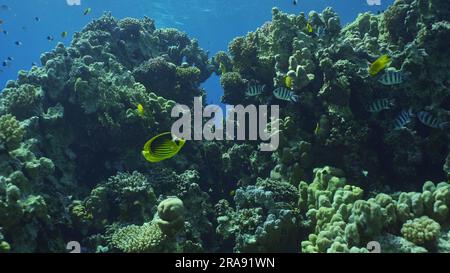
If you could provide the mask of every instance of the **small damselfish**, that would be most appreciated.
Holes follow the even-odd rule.
[[[386,70],[384,74],[382,75],[378,81],[384,85],[394,85],[403,83],[405,79],[409,76],[409,73],[401,72],[403,71],[391,70]]]
[[[273,91],[274,96],[278,99],[288,101],[297,102],[299,97],[296,95],[291,91],[284,87],[279,87]]]

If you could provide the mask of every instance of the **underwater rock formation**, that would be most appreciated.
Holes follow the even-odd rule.
[[[55,49],[41,55],[42,66],[19,72],[17,79],[9,81],[0,95],[0,252],[65,252],[67,242],[77,240],[86,252],[367,252],[368,242],[379,241],[382,252],[449,252],[450,203],[448,123],[450,106],[448,38],[450,34],[450,15],[446,0],[397,0],[386,12],[376,15],[365,13],[346,26],[341,26],[339,17],[330,7],[319,13],[288,15],[274,7],[272,21],[230,43],[228,52],[220,52],[210,58],[196,40],[175,29],[157,29],[151,18],[115,20],[109,13],[93,21],[75,35],[70,46],[58,44]],[[231,104],[275,104],[280,106],[280,146],[274,153],[260,152],[255,141],[189,141],[175,157],[155,164],[145,161],[141,153],[144,143],[154,136],[170,130],[173,120],[169,115],[176,103],[191,105],[193,97],[206,95],[200,86],[214,72],[220,76],[224,94],[221,101]],[[386,70],[373,78],[368,71],[369,65],[386,53],[391,61]],[[411,74],[400,83],[383,84],[380,79],[386,72]],[[272,93],[278,87],[300,97],[297,102],[283,100]],[[255,85],[266,85],[259,96],[246,96],[247,89]],[[396,102],[391,105],[379,105],[383,99]]]
[[[448,32],[449,23],[445,13],[437,16],[436,6],[444,5],[441,0],[429,6],[425,1],[399,0],[382,14],[376,15],[368,13],[360,14],[356,20],[341,29],[339,17],[330,7],[319,13],[312,11],[306,17],[302,12],[298,15],[287,15],[274,7],[272,21],[243,37],[239,37],[230,42],[228,58],[221,51],[214,59],[215,70],[222,63],[227,72],[221,78],[224,91],[223,102],[234,104],[238,101],[243,104],[258,103],[281,104],[282,118],[291,118],[290,129],[295,131],[285,144],[290,149],[298,137],[312,145],[311,149],[314,154],[309,165],[288,169],[283,175],[290,178],[293,171],[311,173],[314,166],[331,165],[341,168],[353,179],[367,183],[391,183],[391,187],[400,188],[414,184],[418,188],[424,179],[442,179],[441,167],[448,153],[448,134],[445,129],[434,128],[421,123],[417,118],[403,130],[394,130],[394,122],[402,110],[410,108],[416,113],[425,110],[441,122],[448,122],[449,78],[444,71],[448,71],[448,52],[443,49],[446,39],[441,36]],[[368,64],[384,53],[391,57],[391,68],[411,75],[399,85],[384,85],[367,73]],[[299,103],[286,103],[275,99],[271,91],[278,87],[286,87],[299,96]],[[379,99],[395,99],[395,107],[379,113],[370,113],[367,107]],[[256,98],[242,96],[246,89],[255,84],[265,85],[269,89]],[[308,32],[307,23],[312,26],[312,32]]]

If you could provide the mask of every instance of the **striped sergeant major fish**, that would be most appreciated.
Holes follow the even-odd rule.
[[[384,74],[377,80],[384,85],[394,85],[403,83],[404,81],[410,74],[409,72],[398,71],[396,70],[389,69],[384,72]]]
[[[284,87],[277,87],[273,92],[274,96],[278,99],[288,101],[297,102],[299,98],[298,95],[296,95],[291,91],[288,89]]]
[[[411,108],[410,109],[402,111],[398,117],[394,120],[394,129],[401,129],[405,128],[405,126],[411,122],[411,117],[414,117],[414,114]]]
[[[247,90],[245,94],[250,97],[259,95],[263,93],[264,91],[265,85],[251,85]]]
[[[420,122],[429,127],[439,129],[445,129],[448,125],[449,127],[449,122],[444,122],[436,118],[436,117],[425,111],[420,111],[417,115],[418,118]]]
[[[383,99],[378,99],[368,106],[368,111],[374,113],[381,112],[379,111],[391,109],[394,105],[395,101],[395,99],[391,99],[385,98]]]

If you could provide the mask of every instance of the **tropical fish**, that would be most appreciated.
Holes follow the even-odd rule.
[[[312,33],[313,32],[313,28],[311,24],[308,22],[307,25],[307,29],[309,33]]]
[[[314,132],[314,135],[318,136],[320,131],[320,122],[321,121],[317,122]]]
[[[220,70],[222,75],[226,73],[227,71],[226,66],[221,62],[220,61],[219,68]]]
[[[293,84],[293,81],[291,77],[290,76],[286,76],[285,79],[285,84],[288,89],[291,89]]]
[[[47,40],[52,41],[54,40],[54,37],[52,35],[48,35],[50,36],[47,36]]]
[[[10,62],[9,62],[6,60],[2,62],[2,66],[4,67],[9,66]]]
[[[1,6],[0,4],[0,9],[3,10],[9,10],[10,9],[9,6],[5,5],[7,4],[2,4]]]
[[[426,126],[438,129],[442,129],[446,128],[449,124],[449,122],[443,122],[438,119],[429,113],[425,111],[420,111],[417,115],[418,119]]]
[[[369,74],[372,76],[376,76],[379,72],[386,68],[387,64],[388,65],[391,60],[389,56],[385,54],[385,55],[380,56],[379,58],[372,63],[370,65],[368,71],[369,69]]]
[[[291,91],[287,89],[284,87],[279,87],[273,91],[274,96],[278,99],[283,100],[295,102],[299,101],[298,100],[298,95],[296,95]]]
[[[14,58],[9,56],[8,55],[7,60],[12,61],[14,60]]]
[[[375,101],[371,104],[369,105],[368,110],[370,112],[375,113],[392,108],[394,106],[395,100],[393,99],[389,99],[385,98],[383,99],[379,99]]]
[[[32,63],[31,65],[33,66],[37,66],[37,63],[33,62]]]
[[[259,95],[263,93],[264,91],[265,85],[251,85],[247,90],[245,94],[250,97]]]
[[[139,103],[137,106],[137,108],[139,116],[143,117],[145,113],[143,105]]]
[[[405,126],[411,122],[411,117],[415,116],[414,115],[411,108],[410,109],[402,111],[398,117],[394,120],[394,129],[401,129],[405,128]]]
[[[3,30],[2,33],[6,35],[8,34],[8,31],[7,30]]]
[[[144,146],[143,149],[142,154],[147,161],[154,163],[170,158],[176,155],[181,149],[185,145],[186,140],[182,139],[173,139],[171,132],[167,132],[158,135],[149,140]]]
[[[15,45],[20,46],[22,46],[22,42],[18,41],[17,42],[16,40]]]
[[[67,37],[68,33],[67,31],[63,31],[61,34],[62,39],[63,38]]]
[[[36,22],[39,22],[40,20],[40,18],[38,17],[36,17],[34,18]]]
[[[297,5],[298,1],[299,0],[293,0],[293,5]]]
[[[0,24],[3,24],[4,21],[1,19],[0,20]]]
[[[369,173],[368,171],[364,170],[361,171],[364,176],[367,177]]]
[[[378,81],[383,84],[386,85],[390,85],[401,84],[406,79],[409,74],[401,71],[393,70],[386,70],[384,74],[382,75]]]
[[[84,14],[85,16],[89,14],[92,10],[91,8],[89,8],[85,9],[85,11],[83,12],[83,16]]]

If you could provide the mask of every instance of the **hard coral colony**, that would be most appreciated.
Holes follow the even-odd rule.
[[[230,42],[228,52],[219,52],[211,60],[196,40],[175,29],[157,29],[151,18],[115,20],[109,13],[91,22],[80,32],[75,33],[70,47],[60,44],[40,57],[42,66],[33,66],[30,71],[20,71],[17,79],[8,82],[0,97],[0,252],[65,252],[67,242],[77,240],[86,252],[367,252],[368,242],[378,241],[382,252],[450,252],[450,161],[448,131],[450,92],[448,37],[450,33],[450,8],[447,0],[398,0],[382,14],[361,13],[355,21],[342,28],[339,17],[330,7],[319,13],[288,15],[273,7],[271,22]],[[258,103],[280,105],[280,146],[274,153],[260,152],[255,141],[188,141],[176,156],[146,145],[151,164],[141,155],[142,148],[149,139],[170,130],[173,120],[169,115],[176,103],[191,105],[194,97],[205,95],[200,86],[214,72],[219,75],[224,92],[222,103],[247,105]]]

